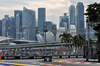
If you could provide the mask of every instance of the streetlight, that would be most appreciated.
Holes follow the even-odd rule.
[[[89,40],[90,38],[90,33],[89,35],[90,31],[89,28],[90,30],[89,25],[90,25],[89,22],[89,16],[88,18],[88,51],[87,55],[88,57],[87,58],[89,58],[89,54],[90,44]],[[87,59],[87,60],[88,60],[89,59]]]
[[[48,61],[51,62],[52,61],[51,57],[52,58],[51,56],[46,56],[47,53],[46,48],[46,33],[48,30],[47,29],[47,25],[45,21],[44,26],[45,27],[43,31],[44,31],[45,35],[45,54],[44,61]],[[48,36],[48,38],[49,38],[49,37]]]
[[[88,55],[87,60],[90,58],[88,57],[92,57],[93,58],[93,51],[91,51],[92,55],[92,56],[90,54],[90,40],[89,42],[90,36],[90,26],[98,26],[96,25],[100,24],[100,22],[90,23],[89,18],[88,16],[88,50],[87,57]]]
[[[46,57],[46,52],[47,54],[46,49],[46,33],[48,30],[47,29],[47,25],[45,21],[44,26],[44,30],[43,30],[45,34],[44,37],[45,35],[45,55]]]
[[[93,26],[93,24],[91,24],[89,20],[89,15],[88,18],[88,50],[87,57],[88,55],[87,60],[88,60],[90,56],[90,26]]]
[[[46,49],[46,32],[49,30],[44,29],[46,30],[42,30],[45,32],[45,55],[46,57],[46,52],[47,54]]]

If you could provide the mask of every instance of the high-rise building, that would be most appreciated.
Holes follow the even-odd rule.
[[[46,13],[45,15],[46,11],[45,13],[45,8],[38,8],[38,29],[42,31],[37,31],[39,32],[39,35],[40,33],[43,37],[44,36],[44,32],[41,30],[43,30],[44,26],[43,28],[44,25],[43,25],[46,20],[45,16],[46,18]]]
[[[56,24],[53,24],[52,31],[54,35],[55,37],[57,32],[57,28]]]
[[[70,25],[68,19],[67,13],[64,13],[64,16],[60,16],[59,18],[60,22],[59,26],[61,27],[65,27],[66,31],[68,31]]]
[[[75,6],[73,5],[72,4],[69,8],[69,21],[70,25],[75,25]]]
[[[10,22],[10,18],[9,15],[5,15],[3,19],[2,20],[2,36],[7,37],[8,37],[10,33],[8,31],[9,28],[5,25],[10,25],[8,23]]]
[[[46,21],[43,27],[45,28],[43,29],[46,29],[50,31],[52,31],[52,29],[53,23],[50,21]],[[46,25],[45,26],[45,24],[46,24]]]
[[[10,22],[9,23],[11,26],[9,30],[10,32],[10,37],[12,38],[16,38],[16,26],[14,17],[10,17]]]
[[[16,23],[16,15],[22,11],[18,10],[14,10],[14,16],[15,26],[17,26]],[[15,31],[15,34],[16,32],[17,34],[16,29],[18,28],[14,27]],[[16,34],[15,35],[16,38]]]
[[[0,20],[0,36],[2,36],[2,20]]]
[[[36,35],[38,34],[38,27],[37,26],[35,27],[36,31]],[[35,35],[35,40],[38,41],[37,38]]]
[[[60,27],[64,27],[63,16],[60,16],[59,19],[59,23],[60,21],[59,26]]]
[[[82,2],[78,2],[77,6],[76,7],[76,15],[77,27],[77,34],[85,34],[84,31],[85,33],[84,26],[85,28],[84,23],[84,6]]]
[[[38,19],[36,19],[36,26],[35,27],[36,31],[36,36],[38,34]],[[35,35],[35,40],[38,41],[37,36],[36,37]]]
[[[57,29],[56,24],[52,24],[54,23],[50,21],[46,21],[44,25],[44,29],[48,29],[47,30],[52,32],[54,35],[55,37],[56,35],[56,31]]]
[[[17,25],[16,30],[16,39],[22,39],[22,11],[19,11],[16,15],[15,20],[16,18],[16,27]]]
[[[16,16],[17,14],[23,12],[20,10],[15,10],[14,13],[15,20],[16,18]]]
[[[9,15],[5,15],[3,19],[2,20],[2,36],[8,37],[11,38],[15,38],[16,33],[15,32],[15,27],[14,29],[15,25],[14,17],[9,17]]]
[[[22,29],[23,33],[23,39],[28,40],[35,40],[36,32],[35,34],[36,29],[35,31],[36,21],[35,17],[36,19],[35,15],[35,11],[28,9],[24,7],[23,9],[22,16],[22,27],[25,29]]]

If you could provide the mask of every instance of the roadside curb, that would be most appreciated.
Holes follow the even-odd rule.
[[[0,60],[0,62],[4,62],[4,60]]]
[[[60,62],[67,63],[71,63],[82,64],[100,64],[100,63],[90,62],[79,62],[68,60],[69,61],[65,60],[56,60],[53,62]]]
[[[4,62],[0,62],[0,64],[5,64],[14,65],[25,66],[35,66],[37,65],[32,65],[24,64],[12,63]]]
[[[66,65],[60,65],[52,64],[40,63],[36,63],[34,64],[43,65],[54,66],[68,66]]]

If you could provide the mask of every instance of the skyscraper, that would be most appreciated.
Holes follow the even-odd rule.
[[[5,15],[3,19],[2,20],[2,36],[7,37],[8,37],[10,33],[8,31],[9,28],[5,25],[10,25],[8,23],[10,22],[10,18],[9,15]],[[8,28],[8,29],[7,30],[7,28]]]
[[[22,39],[22,27],[21,29],[22,25],[22,11],[19,11],[16,15],[15,20],[16,18],[16,27],[17,25],[16,30],[16,39]]]
[[[28,9],[24,7],[23,9],[22,16],[22,27],[24,27],[24,29],[22,29],[23,33],[23,39],[28,40],[35,40],[35,35],[36,37],[35,31],[36,21],[35,17],[36,19],[35,15],[35,11]]]
[[[44,30],[46,28],[47,30],[52,31],[52,29],[53,23],[50,21],[46,21],[45,24],[46,22],[46,27],[44,25]]]
[[[59,26],[60,27],[64,27],[64,24],[65,20],[63,23],[63,16],[60,16],[59,19],[59,23],[60,21]]]
[[[16,23],[16,15],[22,11],[19,10],[15,10],[14,12],[14,16],[15,26],[17,26]],[[16,29],[18,28],[14,27],[15,31],[15,34],[16,32],[17,34]],[[15,35],[16,38],[16,34]]]
[[[54,35],[55,37],[57,32],[57,28],[56,24],[53,24],[52,31]]]
[[[59,26],[62,27],[64,27],[64,23],[65,21],[68,25],[68,18],[67,13],[64,13],[64,16],[60,16],[60,22]]]
[[[14,10],[14,16],[16,20],[16,16],[17,14],[23,12],[19,10]]]
[[[15,32],[15,27],[14,29],[15,25],[14,17],[9,17],[9,15],[5,15],[3,19],[2,20],[2,36],[8,37],[11,38],[15,38],[16,33]]]
[[[10,27],[8,32],[10,33],[10,37],[12,38],[16,38],[16,27],[14,26],[16,26],[15,22],[14,17],[10,17],[10,20],[9,25],[11,25],[11,27]]]
[[[45,8],[38,8],[38,29],[43,30],[43,26],[45,25],[43,25],[46,19],[45,18],[46,14],[45,13]],[[39,35],[40,33],[43,37],[44,33],[43,31],[39,31]]]
[[[78,2],[77,6],[76,7],[76,15],[77,27],[77,34],[85,34],[84,31],[85,33],[84,26],[84,6],[82,2]]]
[[[64,16],[60,16],[59,18],[60,22],[59,26],[61,27],[65,27],[66,31],[68,31],[70,25],[68,19],[67,13],[64,13]],[[67,24],[67,25],[66,26],[66,24]]]
[[[75,25],[75,6],[73,5],[72,4],[69,8],[69,21],[70,25]]]
[[[0,20],[0,36],[2,36],[2,20]]]

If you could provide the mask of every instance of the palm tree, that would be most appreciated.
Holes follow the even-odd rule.
[[[72,38],[73,38],[71,34],[67,33],[66,34],[65,32],[58,37],[61,38],[61,42],[64,43],[71,43],[72,42]]]
[[[80,40],[78,36],[76,34],[73,38],[73,43],[75,47],[79,47],[80,45],[80,41],[79,43]]]
[[[96,46],[96,44],[90,37],[89,42],[90,40],[90,46]]]
[[[58,37],[61,38],[61,42],[64,43],[66,42],[65,38],[66,40],[66,33],[65,32]]]
[[[82,48],[83,46],[84,52],[84,57],[85,55],[85,48],[86,40],[84,36],[85,35],[82,35],[78,34],[80,35],[75,35],[73,38],[73,43],[75,47],[75,52],[80,48]]]
[[[72,42],[72,38],[73,38],[71,34],[67,33],[64,32],[63,34],[59,35],[59,38],[61,38],[61,42],[64,43],[71,43]],[[71,46],[70,45],[70,47],[71,47]]]
[[[79,34],[79,35],[74,36],[73,39],[73,44],[78,47],[81,47],[85,45],[86,44],[86,40],[84,36]]]

